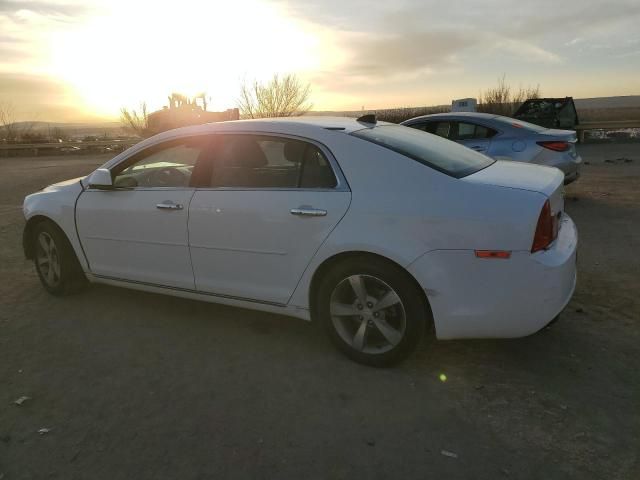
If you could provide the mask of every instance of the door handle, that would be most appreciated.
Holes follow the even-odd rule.
[[[480,151],[485,149],[485,147],[483,146],[477,145],[473,145],[475,146],[471,146],[470,148],[476,151]]]
[[[182,210],[184,205],[167,202],[164,202],[156,205],[156,208],[164,210]]]
[[[321,216],[327,216],[327,211],[325,210],[312,208],[310,207],[297,207],[299,208],[294,208],[290,210],[290,214],[298,216],[312,216],[316,217]]]

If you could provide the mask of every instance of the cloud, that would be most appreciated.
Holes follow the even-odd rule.
[[[494,48],[498,51],[506,52],[519,57],[521,61],[529,61],[554,64],[562,62],[562,58],[557,54],[542,48],[534,44],[529,43],[520,40],[508,38],[500,38],[496,39]]]
[[[30,11],[41,15],[63,17],[76,17],[89,11],[90,9],[84,3],[76,2],[39,1],[22,0],[3,0],[0,4],[0,15],[14,14],[20,11]]]
[[[349,52],[344,69],[346,75],[369,75],[384,76],[408,73],[422,70],[453,62],[456,54],[474,44],[474,39],[469,35],[463,32],[447,31],[412,31],[401,33],[394,32],[386,35],[361,34],[357,35],[345,35],[342,41],[342,48]]]
[[[5,73],[0,76],[0,101],[10,103],[15,109],[17,120],[40,120],[67,121],[91,118],[83,110],[83,106],[67,86],[60,82],[45,76],[22,74],[15,74]]]

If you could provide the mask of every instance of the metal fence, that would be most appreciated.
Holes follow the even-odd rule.
[[[576,131],[578,135],[578,138],[581,143],[585,141],[585,132],[592,130],[615,130],[636,128],[640,128],[640,120],[632,120],[628,121],[618,121],[596,122],[585,122],[576,126]]]
[[[18,155],[26,153],[33,156],[37,156],[45,151],[48,154],[72,154],[97,153],[120,152],[138,143],[141,140],[136,139],[132,140],[109,140],[85,142],[68,142],[46,143],[24,144],[0,144],[0,155],[5,157]]]

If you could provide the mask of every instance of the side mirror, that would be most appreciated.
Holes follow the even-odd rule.
[[[111,176],[111,172],[107,169],[103,168],[99,168],[92,173],[88,178],[89,187],[101,189],[113,189],[113,181]]]

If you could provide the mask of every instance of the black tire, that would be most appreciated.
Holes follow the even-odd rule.
[[[336,347],[354,361],[367,365],[377,367],[391,366],[405,359],[413,352],[423,336],[427,325],[431,325],[432,319],[430,309],[422,292],[419,287],[406,271],[392,263],[375,257],[363,255],[349,258],[337,264],[320,280],[317,291],[315,307],[315,318],[321,322],[329,337]],[[349,312],[336,317],[331,314],[331,301],[348,288],[353,277],[362,277],[362,281],[369,284],[368,289],[383,285],[390,288],[399,298],[400,303],[390,307],[404,314],[404,320],[396,333],[400,340],[395,345],[390,342],[385,346],[388,350],[378,353],[374,350],[382,348],[378,345],[368,346],[366,338],[371,332],[379,338],[386,337],[378,327],[379,318],[373,320],[369,302],[366,307],[368,316],[351,316]],[[348,323],[354,323],[353,328],[364,329],[361,351],[354,348],[355,336],[351,344],[343,337],[348,336]],[[354,305],[345,304],[351,308],[361,307],[358,297],[354,290]],[[387,327],[393,320],[393,311],[388,316]],[[362,325],[366,318],[370,318],[366,327]]]
[[[75,293],[85,288],[88,282],[74,251],[66,236],[58,226],[49,221],[44,221],[37,224],[33,229],[32,235],[34,258],[34,263],[41,282],[44,288],[53,295],[62,296]],[[43,255],[47,256],[42,241],[51,242],[50,255],[48,256],[49,262],[43,260]],[[52,261],[59,263],[57,268],[51,268]]]

